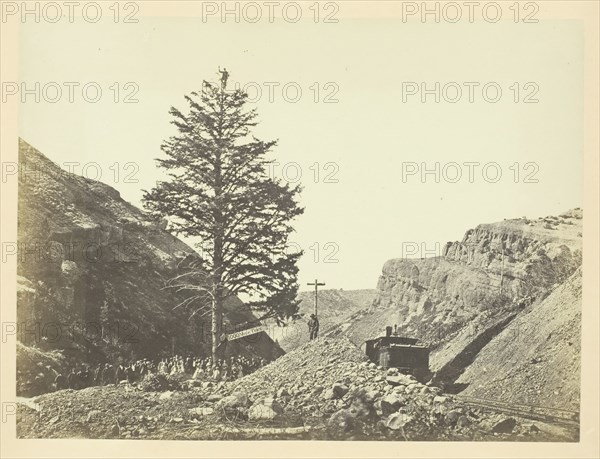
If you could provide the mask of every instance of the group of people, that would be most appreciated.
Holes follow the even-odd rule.
[[[158,365],[156,370],[160,373],[173,375],[184,373],[191,374],[193,379],[218,381],[228,381],[236,379],[259,369],[267,363],[264,358],[250,358],[242,356],[232,356],[227,359],[219,359],[213,362],[213,358],[196,358],[188,357],[184,359],[180,356],[176,356],[169,359],[163,359]]]
[[[112,384],[117,384],[124,379],[130,382],[139,381],[148,373],[154,370],[154,364],[147,359],[143,359],[127,365],[120,364],[114,366],[108,363],[103,364],[99,364],[94,367],[85,364],[74,368],[67,374],[56,373],[54,381],[55,390],[68,389],[82,389],[88,387]]]
[[[162,359],[157,363],[148,359],[141,359],[131,363],[113,365],[109,363],[99,364],[94,367],[85,364],[75,367],[66,375],[61,374],[47,366],[46,368],[54,373],[53,390],[68,389],[82,389],[88,387],[112,384],[118,384],[122,381],[133,383],[139,382],[148,374],[179,375],[187,375],[193,379],[217,382],[234,380],[251,373],[262,367],[267,363],[264,358],[235,356],[214,361],[211,357],[204,358],[177,355]],[[315,314],[311,314],[308,324],[310,340],[317,339],[319,331],[319,322]],[[48,377],[42,372],[36,377],[44,380]]]
[[[140,382],[147,374],[180,375],[188,375],[191,379],[205,380],[217,382],[233,380],[255,371],[267,363],[264,358],[237,356],[232,356],[226,359],[220,359],[213,362],[212,358],[184,357],[178,355],[168,358],[164,358],[157,364],[147,359],[143,359],[127,364],[112,365],[108,363],[99,364],[94,367],[83,365],[74,368],[66,375],[55,372],[54,390],[68,389],[82,389],[87,387],[117,384],[124,380],[130,383]]]

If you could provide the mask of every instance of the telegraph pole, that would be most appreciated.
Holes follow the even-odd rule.
[[[314,285],[315,289],[314,314],[317,316],[318,306],[318,287],[320,286],[324,286],[327,284],[323,283],[319,283],[317,279],[315,279],[314,283],[307,283],[307,285],[312,286]]]

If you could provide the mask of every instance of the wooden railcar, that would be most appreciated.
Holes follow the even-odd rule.
[[[429,347],[417,345],[418,339],[396,336],[385,336],[366,341],[366,354],[369,359],[376,364],[386,369],[391,367],[398,368],[400,372],[414,375],[417,379],[421,381],[429,379],[431,375],[429,368]]]

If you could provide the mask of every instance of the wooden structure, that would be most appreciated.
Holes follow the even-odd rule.
[[[427,380],[431,375],[429,368],[429,348],[417,344],[418,340],[411,338],[390,335],[366,341],[366,355],[371,361],[385,369],[392,367],[397,368],[403,373],[414,375],[418,380]]]

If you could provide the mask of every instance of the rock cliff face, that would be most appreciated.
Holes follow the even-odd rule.
[[[488,395],[492,393],[489,386],[490,365],[495,359],[485,350],[501,332],[514,333],[512,322],[534,329],[536,320],[544,321],[542,315],[529,313],[549,308],[546,297],[567,282],[571,283],[581,265],[582,231],[582,210],[574,209],[558,216],[530,220],[523,218],[481,225],[467,232],[461,242],[447,242],[441,257],[421,259],[394,259],[385,263],[378,285],[379,293],[370,310],[347,330],[347,334],[357,343],[381,334],[385,325],[398,323],[401,334],[418,338],[431,348],[430,368],[436,373],[435,380],[460,390],[468,386],[470,395]],[[564,300],[555,311],[563,319],[552,322],[555,332],[544,330],[556,337],[563,321],[574,321],[572,341],[578,344],[560,349],[566,352],[541,365],[557,365],[562,360],[571,364],[575,354],[578,364],[580,293],[575,293],[569,301]],[[533,334],[533,341],[522,340],[512,352],[523,366],[531,358],[529,350],[540,345],[536,340],[541,337]],[[568,400],[578,400],[579,376],[576,372],[570,376],[574,380],[570,394],[564,394]],[[559,381],[548,381],[548,390],[553,393]],[[477,361],[486,355],[488,365],[477,366]],[[538,401],[534,395],[527,400]],[[476,368],[487,368],[485,372]],[[482,390],[475,389],[481,384]]]
[[[182,260],[198,256],[193,249],[166,231],[166,222],[150,221],[142,211],[121,199],[118,192],[105,184],[66,172],[21,139],[20,148],[18,237],[18,320],[20,328],[19,338],[23,344],[49,351],[60,350],[71,364],[76,363],[145,357],[155,358],[164,355],[207,352],[210,347],[210,317],[198,314],[190,320],[191,310],[174,309],[185,297],[164,288],[166,280],[180,273]],[[231,343],[232,351],[248,352],[270,359],[281,354],[281,349],[264,333],[250,344]],[[250,311],[238,298],[232,298],[226,305],[225,326],[239,327],[256,319]]]

